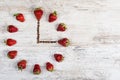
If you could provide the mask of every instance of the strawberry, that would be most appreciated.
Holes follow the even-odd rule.
[[[39,64],[35,64],[34,66],[33,73],[38,75],[39,74],[41,73],[41,69]]]
[[[9,25],[7,30],[9,31],[7,32],[13,33],[18,31],[18,28],[13,25]]]
[[[67,29],[65,24],[64,23],[60,23],[58,26],[57,31],[62,31],[62,32],[66,30]]]
[[[22,71],[22,70],[26,68],[27,61],[26,60],[22,60],[17,63],[18,69]]]
[[[35,8],[34,13],[35,16],[38,21],[40,20],[43,14],[43,10],[40,8]]]
[[[47,62],[46,65],[46,69],[51,72],[55,69],[54,68],[53,64],[52,64],[49,62]]]
[[[13,15],[16,16],[16,19],[21,22],[24,22],[25,20],[24,15],[22,13],[18,13]]]
[[[52,13],[50,13],[49,18],[48,22],[49,21],[50,22],[54,22],[57,18],[57,12],[55,11]]]
[[[15,45],[17,42],[16,40],[10,38],[6,40],[6,45],[11,46]]]
[[[62,54],[54,54],[54,57],[57,62],[62,62],[64,58]]]
[[[13,51],[9,51],[7,55],[10,59],[14,59],[17,55],[17,51],[15,50],[11,50]]]
[[[58,43],[63,46],[66,47],[70,44],[70,43],[69,39],[65,38],[58,40]]]

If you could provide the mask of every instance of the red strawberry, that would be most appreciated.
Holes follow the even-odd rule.
[[[33,73],[36,74],[40,74],[41,73],[41,69],[39,64],[35,64],[34,66]]]
[[[18,31],[18,28],[13,25],[9,25],[7,30],[9,31],[7,32],[13,33]]]
[[[53,64],[52,64],[49,62],[47,62],[46,65],[46,69],[51,72],[55,69],[54,68]]]
[[[11,50],[13,51],[9,51],[8,54],[7,54],[10,59],[14,59],[17,55],[17,51],[15,50]]]
[[[58,40],[58,43],[63,46],[66,47],[70,44],[70,43],[69,39],[65,38]]]
[[[22,60],[17,63],[18,69],[22,71],[22,69],[25,69],[26,67],[27,61],[26,60]]]
[[[22,13],[18,13],[13,15],[16,16],[16,19],[21,22],[24,22],[25,20],[24,15]]]
[[[41,18],[43,14],[43,10],[41,8],[37,8],[34,10],[34,14],[37,20],[39,21]]]
[[[54,22],[57,18],[57,12],[55,11],[52,13],[50,13],[49,18],[48,22],[49,21],[50,22]]]
[[[62,54],[54,54],[54,57],[57,62],[62,62],[64,58]]]
[[[65,24],[64,23],[60,23],[58,26],[57,31],[65,31],[67,29]]]
[[[17,42],[16,40],[10,38],[6,40],[6,45],[11,46],[15,45]]]

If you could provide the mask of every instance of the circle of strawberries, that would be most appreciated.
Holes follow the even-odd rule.
[[[36,19],[38,22],[40,21],[42,17],[44,12],[43,11],[41,8],[35,8],[34,11],[34,15]],[[22,70],[27,68],[27,60],[23,59],[24,60],[21,60],[16,64],[19,70]],[[57,16],[57,12],[55,11],[49,14],[48,22],[52,23],[52,22],[56,21],[58,17]],[[60,39],[57,41],[61,46],[66,47],[70,44],[70,42],[67,38],[64,38]],[[14,25],[8,25],[7,30],[9,33],[14,33],[19,31],[19,29]],[[18,43],[17,42],[15,39],[9,38],[5,41],[5,42],[7,46],[13,46]],[[16,50],[10,50],[12,51],[8,51],[7,55],[10,59],[14,59],[17,55],[18,51]],[[23,14],[21,13],[16,13],[18,14],[14,14],[14,15],[17,21],[18,20],[20,22],[25,22],[25,18]],[[63,55],[59,53],[56,53],[53,55],[55,59],[54,60],[58,62],[62,62],[64,58],[64,57]],[[33,73],[34,74],[38,75],[39,74],[41,73],[41,68],[39,64],[34,64]],[[56,30],[61,32],[66,31],[67,28],[65,24],[63,23],[59,23]],[[50,71],[50,72],[54,71],[54,65],[50,62],[46,62],[46,70]]]

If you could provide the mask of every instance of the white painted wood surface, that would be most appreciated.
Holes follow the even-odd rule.
[[[120,1],[118,0],[0,0],[0,56],[0,80],[120,80],[120,24]],[[57,44],[36,44],[36,20],[33,14],[33,10],[35,7],[39,7],[39,6],[43,8],[44,11],[44,15],[41,21],[41,38],[44,40],[57,40],[64,37],[68,37],[70,39],[71,43],[70,47],[64,48],[62,47]],[[16,63],[22,59],[26,59],[28,60],[28,64],[27,69],[21,72],[17,70]],[[58,12],[58,19],[56,22],[50,23],[47,22],[48,18],[48,14],[55,10]],[[56,25],[61,22],[65,22],[67,24],[68,28],[69,29],[65,32],[61,33],[56,31]],[[6,55],[6,51],[14,49],[15,49],[19,51],[17,57],[13,60],[8,59]],[[24,14],[26,19],[25,23],[21,23],[15,20],[13,16],[14,13],[17,13],[20,12]],[[58,52],[62,53],[65,57],[65,59],[62,63],[58,63],[54,61],[53,54],[57,52]],[[32,70],[35,63],[39,63],[42,67],[42,72],[41,74],[37,76],[32,74]],[[4,40],[8,38],[13,38],[17,40],[18,41],[17,45],[13,46],[14,47],[9,47],[4,44]],[[19,32],[12,34],[11,34],[6,31],[7,25],[11,25],[9,24],[15,25],[19,28]],[[55,66],[55,70],[53,73],[46,71],[45,66],[45,62],[46,62],[48,61],[52,62]]]

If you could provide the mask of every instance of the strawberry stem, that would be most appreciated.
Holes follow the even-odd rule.
[[[52,13],[55,15],[57,15],[57,12],[55,11]]]
[[[16,16],[20,13],[17,13],[12,16]]]
[[[10,58],[10,57],[7,53],[7,57]]]
[[[22,67],[18,67],[18,70],[21,70],[22,73]]]
[[[36,8],[34,9],[36,10],[40,10],[42,8],[40,7]]]
[[[6,43],[6,40],[4,40],[4,43]]]
[[[66,26],[65,23],[59,23],[63,26]]]

